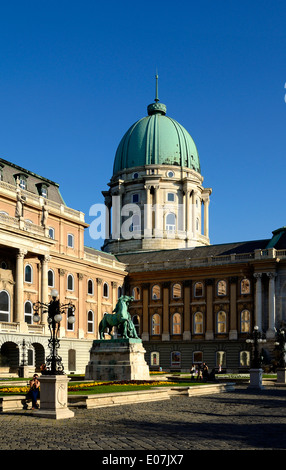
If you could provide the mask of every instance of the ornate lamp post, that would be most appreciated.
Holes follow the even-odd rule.
[[[34,303],[34,321],[40,321],[39,309],[44,313],[48,313],[48,324],[51,335],[49,342],[50,354],[46,359],[46,368],[42,373],[40,380],[40,409],[36,410],[37,414],[43,417],[54,418],[56,419],[74,417],[74,413],[67,408],[68,396],[68,384],[69,378],[65,375],[61,357],[57,354],[60,346],[60,341],[58,335],[63,313],[67,313],[69,323],[74,323],[75,319],[74,315],[75,307],[72,303],[65,304],[61,304],[57,298],[59,293],[54,288],[51,292],[52,300],[47,304],[40,302]]]
[[[277,383],[286,383],[286,331],[283,327],[278,330],[276,334],[277,340],[275,343],[276,346],[279,354],[278,364],[277,371]]]
[[[250,338],[245,342],[253,344],[253,354],[251,362],[250,375],[250,388],[262,388],[262,367],[261,369],[262,361],[261,354],[259,350],[259,344],[267,341],[262,337],[262,333],[259,331],[258,326],[255,326]]]
[[[50,355],[46,359],[46,369],[42,373],[45,375],[57,375],[64,374],[64,367],[62,363],[62,358],[58,354],[58,350],[60,346],[60,341],[58,336],[62,315],[67,312],[68,317],[67,321],[71,324],[75,322],[75,318],[74,314],[75,310],[75,306],[71,303],[65,304],[61,304],[57,298],[58,296],[58,291],[54,288],[51,292],[52,300],[47,304],[41,302],[37,302],[33,304],[35,314],[33,318],[36,323],[40,320],[39,310],[41,309],[44,313],[48,312],[48,324],[51,335],[49,341]]]

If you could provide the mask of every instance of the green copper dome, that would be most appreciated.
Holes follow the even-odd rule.
[[[148,106],[148,116],[139,120],[130,127],[123,137],[117,149],[114,162],[113,175],[123,170],[153,164],[164,165],[175,165],[190,168],[200,173],[200,163],[197,148],[192,138],[185,128],[176,121],[166,115],[166,106],[156,98],[154,103]]]

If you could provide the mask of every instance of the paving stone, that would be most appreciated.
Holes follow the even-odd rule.
[[[58,420],[36,417],[30,410],[21,410],[2,412],[0,416],[0,450],[33,450],[37,449],[56,450],[101,450],[110,452],[118,450],[133,451],[169,451],[173,453],[191,450],[286,450],[286,387],[269,386],[262,390],[253,390],[240,386],[231,392],[199,397],[174,396],[168,401],[124,405],[107,408],[86,410],[76,408],[74,418]]]

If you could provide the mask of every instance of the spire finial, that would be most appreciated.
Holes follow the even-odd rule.
[[[156,81],[156,89],[155,102],[158,102],[159,101],[158,92],[158,74],[156,70],[156,77],[155,75]]]

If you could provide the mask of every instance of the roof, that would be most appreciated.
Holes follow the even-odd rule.
[[[156,263],[167,261],[180,261],[180,260],[205,258],[215,256],[220,256],[234,254],[251,253],[258,249],[265,249],[269,243],[269,239],[261,240],[242,242],[221,244],[217,245],[201,246],[193,248],[185,249],[159,250],[142,252],[125,253],[117,254],[116,256],[118,260],[126,264],[134,265],[138,265],[149,262]]]
[[[175,120],[166,115],[166,106],[158,102],[157,98],[156,102],[148,106],[148,115],[134,123],[125,134],[121,140],[117,149],[114,162],[113,175],[115,175],[122,170],[154,164],[163,165],[175,165],[190,168],[200,173],[200,164],[198,152],[195,144],[192,138],[186,129]]]

